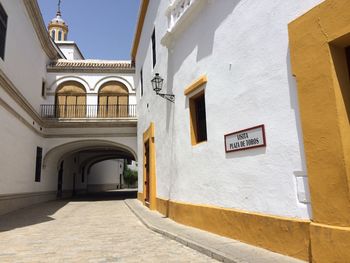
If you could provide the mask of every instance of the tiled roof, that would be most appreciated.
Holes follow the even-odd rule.
[[[50,64],[50,67],[67,68],[93,68],[100,69],[98,68],[114,69],[112,68],[119,69],[129,69],[133,67],[131,61],[114,61],[94,60],[59,60]]]

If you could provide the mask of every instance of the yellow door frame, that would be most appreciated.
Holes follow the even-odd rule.
[[[313,262],[350,262],[350,131],[350,90],[349,71],[346,59],[345,48],[350,46],[350,0],[326,0],[305,14],[289,24],[290,45],[292,69],[297,81],[298,94],[310,190],[313,215],[310,230],[311,249]]]
[[[152,122],[147,130],[144,132],[143,137],[143,189],[142,200],[144,204],[148,206],[151,210],[155,210],[156,208],[156,162],[155,155],[156,157],[155,150],[155,130],[154,123]],[[149,181],[151,182],[146,182],[146,162],[147,162],[145,154],[146,148],[145,150],[145,145],[148,141],[149,147]],[[146,204],[146,184],[149,184],[149,204]]]

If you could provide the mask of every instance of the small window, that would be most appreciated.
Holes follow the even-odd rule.
[[[58,34],[58,41],[61,41],[62,39],[62,31],[59,31]]]
[[[42,149],[41,147],[37,147],[36,156],[36,163],[35,178],[35,182],[40,182],[41,180],[41,173],[42,157]]]
[[[154,68],[156,64],[156,42],[155,27],[152,34],[152,47],[153,67]]]
[[[195,145],[201,142],[203,142],[207,140],[207,129],[206,120],[205,99],[205,95],[204,91],[203,91],[189,99],[190,110],[191,132],[191,137],[192,145]]]
[[[65,33],[64,36],[64,41],[67,41],[67,33]]]
[[[0,2],[0,56],[4,61],[5,51],[6,35],[7,27],[7,23],[8,17],[3,7]]]
[[[142,98],[143,95],[143,70],[141,67],[140,76],[140,92]]]
[[[45,89],[46,84],[45,81],[42,81],[42,85],[41,96],[44,97],[45,97],[46,94]]]
[[[51,36],[52,40],[55,40],[55,35],[56,31],[54,30],[51,31]]]

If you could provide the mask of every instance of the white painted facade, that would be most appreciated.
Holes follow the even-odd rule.
[[[57,44],[67,60],[80,60],[84,59],[83,55],[77,45],[74,41],[60,41],[55,43]]]
[[[5,58],[0,60],[0,145],[2,152],[0,156],[0,215],[18,208],[49,200],[55,199],[58,191],[58,180],[61,164],[63,169],[62,180],[62,196],[71,196],[74,187],[76,192],[85,192],[88,187],[88,177],[87,170],[91,168],[93,163],[115,159],[137,159],[136,132],[136,118],[110,119],[75,119],[46,120],[41,117],[40,107],[44,104],[55,104],[54,94],[58,85],[65,81],[74,80],[83,84],[87,93],[87,103],[97,105],[97,94],[100,86],[109,81],[119,81],[127,86],[129,93],[129,104],[136,104],[136,99],[132,66],[127,73],[120,73],[117,67],[115,71],[101,69],[86,71],[81,71],[73,69],[57,71],[47,70],[52,63],[62,59],[58,51],[51,41],[46,31],[39,29],[46,27],[42,23],[36,0],[2,0],[1,3],[8,16],[6,36]],[[36,158],[37,146],[42,148],[42,161],[40,182],[35,182]],[[84,59],[74,51],[73,60]],[[45,93],[42,97],[42,87],[45,81]],[[94,61],[98,63],[112,63],[107,61]]]
[[[186,203],[210,205],[280,216],[308,219],[312,217],[307,182],[307,177],[297,98],[296,84],[291,72],[288,45],[288,23],[322,1],[318,0],[296,1],[240,1],[224,0],[216,1],[174,1],[172,6],[169,1],[150,1],[147,12],[136,57],[136,71],[135,84],[137,88],[138,110],[138,155],[143,156],[143,134],[153,121],[155,126],[157,197]],[[189,96],[184,96],[184,90],[202,75],[206,75],[209,81],[203,87],[205,92],[207,134],[207,142],[191,146],[189,103]],[[256,126],[265,124],[267,147],[225,154],[224,141],[225,134]],[[171,103],[156,95],[151,86],[151,80],[157,72],[164,80],[163,93],[175,94],[175,103]],[[157,64],[153,70],[151,37],[154,27],[156,34]],[[143,192],[143,167],[139,165],[139,192]],[[143,73],[143,97],[140,90],[140,73],[142,67]]]
[[[78,82],[84,86],[86,91],[87,97],[87,105],[98,105],[98,93],[100,89],[103,84],[113,81],[119,82],[124,84],[128,88],[129,96],[129,104],[136,105],[136,92],[134,88],[134,74],[129,74],[123,73],[119,74],[111,73],[86,73],[64,72],[48,72],[46,82],[47,82],[46,89],[46,97],[45,104],[55,104],[55,93],[58,86],[63,83],[69,81],[74,81]]]
[[[123,160],[109,160],[100,162],[92,166],[88,175],[88,192],[94,191],[109,190],[115,190],[121,188],[123,181],[123,169],[124,165]]]

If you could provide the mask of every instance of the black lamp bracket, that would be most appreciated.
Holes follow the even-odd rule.
[[[171,94],[155,93],[158,95],[162,97],[163,98],[164,98],[173,103],[175,102],[175,95]]]

